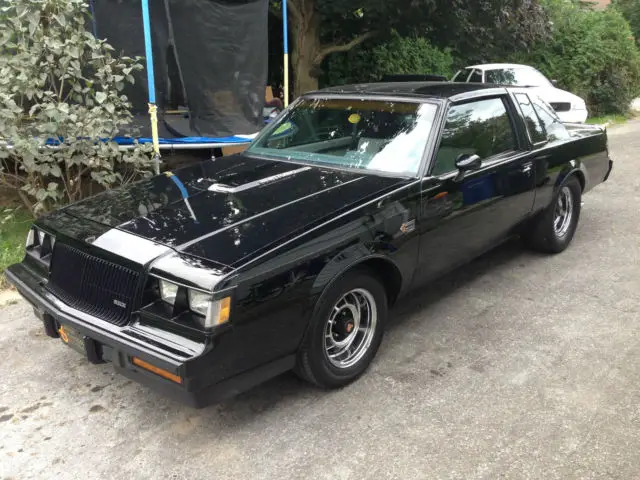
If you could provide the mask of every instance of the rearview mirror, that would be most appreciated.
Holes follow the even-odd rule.
[[[456,168],[462,172],[476,169],[481,167],[482,161],[481,157],[475,154],[460,154],[456,159],[455,164]]]

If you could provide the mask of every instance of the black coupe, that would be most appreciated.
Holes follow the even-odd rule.
[[[551,107],[527,89],[483,85],[418,82],[396,82],[333,88],[301,96],[258,136],[244,153],[207,161],[92,197],[38,219],[29,233],[24,261],[8,268],[7,277],[31,304],[49,336],[60,339],[95,363],[110,362],[118,372],[194,406],[202,406],[237,393],[291,368],[308,381],[327,388],[344,386],[363,373],[378,351],[390,307],[405,293],[488,250],[506,238],[519,234],[529,246],[550,253],[562,252],[571,242],[579,219],[582,194],[607,179],[612,168],[605,129],[597,126],[562,124]]]

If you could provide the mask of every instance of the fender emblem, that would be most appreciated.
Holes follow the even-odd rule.
[[[400,232],[404,233],[402,234],[407,234],[413,232],[415,229],[415,220],[411,220],[411,221],[403,223],[400,228]]]

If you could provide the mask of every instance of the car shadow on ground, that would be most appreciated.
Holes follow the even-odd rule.
[[[535,255],[523,249],[521,242],[516,239],[506,242],[471,262],[443,276],[423,288],[416,290],[419,294],[409,294],[390,310],[390,322],[387,326],[387,334],[403,327],[403,324],[417,313],[433,304],[450,296],[456,291],[471,283],[476,279],[503,265],[513,262],[524,256]],[[331,396],[334,392],[319,389],[301,380],[291,372],[268,381],[250,390],[217,405],[204,410],[206,413],[215,411],[229,415],[237,422],[251,421],[251,417],[275,407],[283,400],[293,402],[321,396]],[[387,335],[385,350],[391,350],[401,345],[393,345],[393,340]],[[376,361],[384,361],[384,354],[377,357]],[[430,322],[426,317],[423,322]]]

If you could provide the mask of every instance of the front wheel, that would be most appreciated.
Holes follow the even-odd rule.
[[[302,378],[324,388],[338,388],[355,380],[366,370],[374,357],[382,340],[387,313],[387,296],[384,288],[378,279],[366,269],[348,272],[330,286],[320,299],[299,352],[296,371]]]
[[[581,209],[581,185],[576,177],[571,177],[556,193],[552,202],[536,221],[525,239],[529,246],[533,249],[547,253],[559,253],[565,250],[572,240],[578,225]]]

